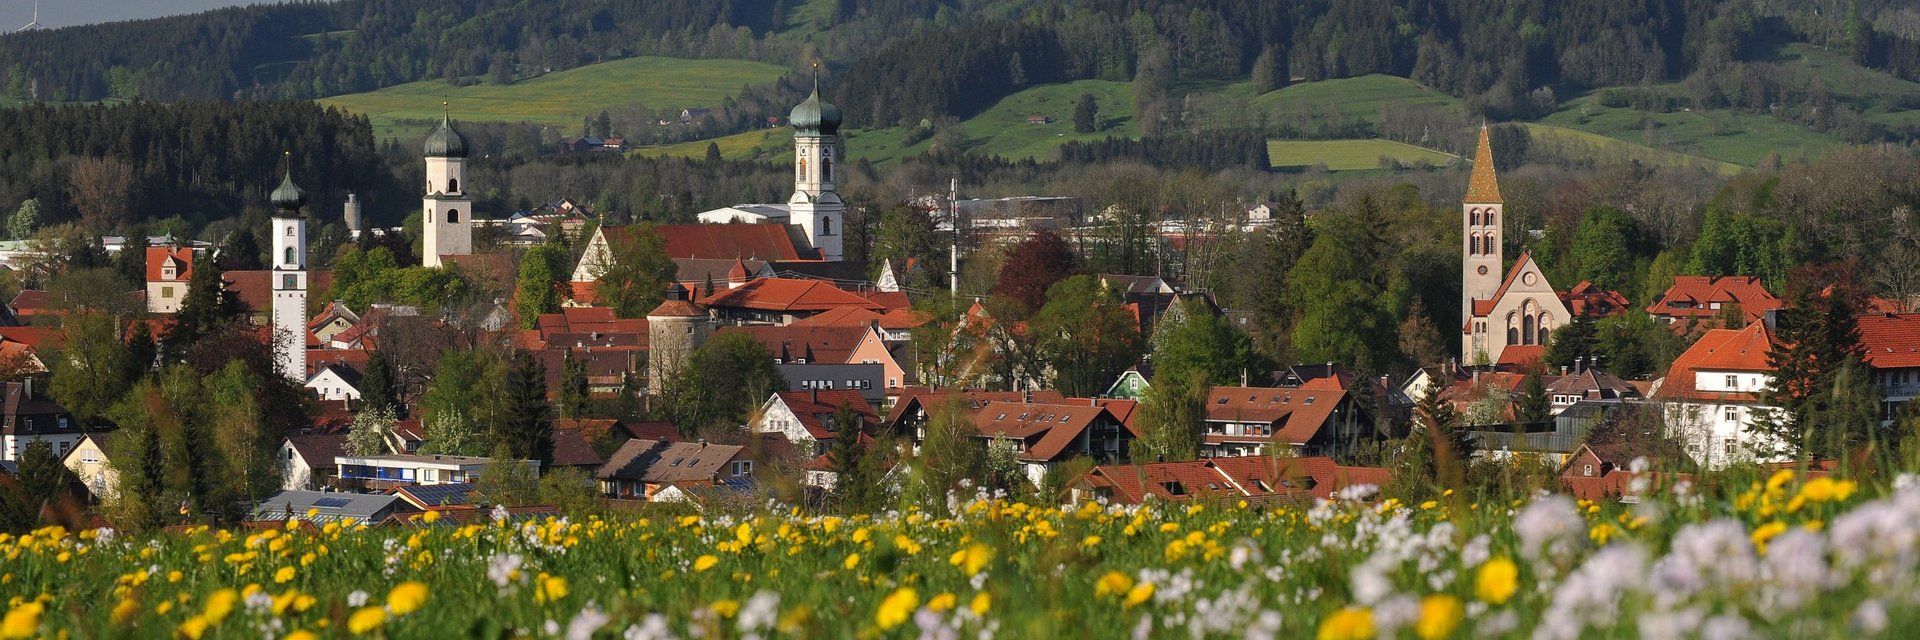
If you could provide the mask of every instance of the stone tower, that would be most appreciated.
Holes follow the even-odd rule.
[[[359,240],[365,227],[362,218],[361,204],[354,193],[349,193],[346,201],[343,206],[343,220],[349,232],[350,238],[354,240]]]
[[[708,313],[689,300],[690,292],[678,283],[668,283],[666,290],[666,300],[647,314],[649,337],[648,370],[648,394],[657,396],[662,393],[668,380],[678,372],[681,366],[694,350],[702,346],[714,329],[715,323]]]
[[[1483,124],[1480,132],[1469,185],[1462,206],[1463,276],[1462,304],[1463,326],[1474,323],[1476,300],[1490,300],[1501,286],[1503,276],[1503,206],[1491,152],[1488,128]],[[1486,328],[1466,326],[1462,357],[1471,360],[1476,350],[1472,336],[1485,334]]]
[[[455,130],[448,116],[443,113],[443,121],[426,139],[424,147],[426,182],[423,203],[422,234],[422,264],[426,266],[440,266],[442,256],[471,254],[471,200],[465,195],[466,179],[464,167],[468,152],[467,144],[463,136]]]
[[[291,181],[290,161],[284,181],[269,195],[276,212],[272,215],[271,300],[271,322],[276,360],[283,373],[298,383],[306,383],[306,340],[308,275],[306,265],[306,222],[301,210],[306,202],[305,194]]]
[[[836,157],[838,142],[837,130],[843,120],[839,108],[821,99],[819,93],[818,71],[816,65],[813,94],[791,111],[790,121],[794,129],[796,155],[794,192],[789,201],[790,222],[801,227],[805,235],[824,260],[841,261],[843,254],[842,226],[844,222],[844,205],[836,190],[835,181],[841,158]]]

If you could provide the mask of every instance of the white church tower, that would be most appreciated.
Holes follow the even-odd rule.
[[[426,182],[423,203],[422,234],[422,264],[429,267],[442,265],[442,256],[471,254],[471,201],[465,194],[465,163],[468,153],[467,144],[463,136],[454,129],[449,117],[443,113],[443,121],[426,139],[424,147]]]
[[[306,339],[308,274],[306,264],[306,222],[301,210],[306,202],[305,194],[291,181],[290,157],[287,173],[283,181],[269,196],[276,210],[272,217],[271,283],[272,287],[271,322],[277,363],[285,375],[299,383],[306,382]]]
[[[825,261],[841,261],[843,257],[843,242],[844,204],[836,191],[835,182],[841,158],[836,157],[838,142],[837,130],[842,120],[841,109],[820,99],[817,64],[814,79],[814,92],[791,111],[790,120],[794,130],[796,152],[794,193],[789,201],[790,223],[800,226],[811,243]]]

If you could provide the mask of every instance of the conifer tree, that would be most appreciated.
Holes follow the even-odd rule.
[[[521,353],[508,373],[506,388],[508,395],[504,413],[492,439],[496,450],[503,450],[518,460],[538,460],[543,470],[552,464],[553,454],[551,408],[548,401],[544,367],[529,353]]]
[[[1773,409],[1759,412],[1754,427],[1770,439],[1756,444],[1756,454],[1796,459],[1833,457],[1844,453],[1846,444],[1861,441],[1867,433],[1849,433],[1853,425],[1822,420],[1833,407],[1836,397],[1848,397],[1849,393],[1835,394],[1842,371],[1861,362],[1863,350],[1860,344],[1855,309],[1851,296],[1843,287],[1835,286],[1824,292],[1813,286],[1805,286],[1788,308],[1783,309],[1768,364],[1774,371],[1761,400]]]
[[[396,417],[401,414],[389,360],[383,351],[375,350],[369,356],[362,379],[360,392],[364,410],[383,408]]]
[[[1537,366],[1529,369],[1522,380],[1521,393],[1515,408],[1516,417],[1519,422],[1528,424],[1544,422],[1551,419],[1551,407],[1539,368]]]
[[[564,361],[561,379],[561,387],[558,391],[559,402],[555,409],[560,418],[577,419],[584,417],[590,395],[590,388],[583,359],[568,356]]]
[[[845,513],[864,513],[872,507],[877,491],[867,460],[868,452],[866,444],[860,441],[861,431],[861,420],[848,404],[843,402],[830,419],[835,434],[828,453],[829,463],[836,476],[832,492],[836,506]]]

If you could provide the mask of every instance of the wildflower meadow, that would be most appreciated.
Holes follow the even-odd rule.
[[[224,530],[199,527],[140,536],[50,528],[0,539],[3,637],[218,637],[915,638],[1608,638],[1902,637],[1920,617],[1920,480],[1859,481],[1781,471],[1708,491],[1641,480],[1641,501],[1595,504],[1552,493],[1489,504],[1453,494],[1413,505],[1355,486],[1335,500],[1287,506],[1198,501],[1186,504],[1037,506],[980,495],[937,513],[915,509],[846,518],[771,509],[752,515],[599,516],[460,524],[430,512],[401,527],[295,519],[277,528]]]

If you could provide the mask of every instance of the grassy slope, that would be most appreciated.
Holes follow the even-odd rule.
[[[1252,102],[1259,109],[1289,108],[1317,109],[1332,104],[1348,115],[1371,119],[1377,116],[1380,105],[1390,102],[1458,107],[1464,103],[1460,99],[1423,87],[1408,79],[1383,75],[1370,75],[1361,77],[1328,80],[1292,85],[1260,96]],[[1227,90],[1251,91],[1247,83],[1236,83]]]
[[[1654,165],[1690,165],[1701,166],[1725,174],[1737,173],[1744,168],[1742,165],[1654,148],[1587,131],[1539,123],[1527,123],[1533,146],[1538,151],[1547,151],[1561,157],[1589,157],[1600,163],[1635,160]]]
[[[1455,156],[1438,151],[1391,141],[1375,140],[1271,140],[1267,142],[1271,167],[1309,167],[1322,162],[1333,171],[1375,169],[1380,167],[1380,158],[1389,157],[1405,162],[1425,161],[1441,166],[1456,158]]]
[[[776,65],[729,59],[695,60],[647,56],[607,62],[554,73],[504,86],[486,83],[458,88],[444,81],[424,81],[394,86],[371,92],[321,99],[321,103],[368,115],[373,121],[376,137],[386,137],[425,133],[394,124],[399,119],[428,119],[440,116],[442,100],[450,101],[456,118],[472,121],[533,122],[561,127],[563,131],[576,131],[583,118],[607,108],[637,104],[653,108],[711,107],[744,85],[769,82],[787,71]]]

